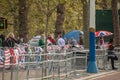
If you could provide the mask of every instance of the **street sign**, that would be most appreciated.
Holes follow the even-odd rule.
[[[2,17],[0,17],[0,30],[2,30],[5,29],[3,30],[7,29],[7,19],[6,19]]]

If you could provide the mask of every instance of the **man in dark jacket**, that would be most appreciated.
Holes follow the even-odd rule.
[[[109,43],[108,44],[108,61],[110,58],[111,62],[112,69],[118,69],[116,68],[115,68],[114,64],[114,60],[118,60],[117,56],[115,54],[113,42],[114,42],[113,39],[110,39]]]

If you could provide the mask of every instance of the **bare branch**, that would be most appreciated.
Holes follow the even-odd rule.
[[[47,11],[46,11],[44,6],[43,8],[43,5],[41,1],[43,0],[38,0],[38,2],[36,2],[37,6],[39,10],[41,9],[45,15],[46,13],[47,15]],[[40,4],[39,5],[39,3],[40,3]]]
[[[55,10],[57,7],[56,5],[53,9],[46,10],[44,6],[43,5],[41,0],[37,0],[40,2],[36,2],[38,9],[43,11],[44,14],[48,16],[52,16],[51,15]],[[39,5],[39,3],[40,3],[40,4]],[[49,8],[49,5],[48,6]]]
[[[53,9],[49,10],[48,15],[49,16],[54,12],[57,7],[56,5]]]

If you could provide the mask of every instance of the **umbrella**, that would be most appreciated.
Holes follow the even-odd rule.
[[[73,30],[69,32],[64,35],[63,38],[67,40],[67,41],[71,39],[72,38],[73,38],[77,41],[79,41],[80,35],[84,34],[83,33],[83,31],[75,30]]]
[[[95,36],[97,37],[108,36],[113,34],[113,33],[108,31],[103,30],[95,32]]]

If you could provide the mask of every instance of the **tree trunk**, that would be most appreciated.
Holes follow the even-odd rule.
[[[88,0],[82,0],[83,8],[83,25],[84,39],[84,47],[88,49],[89,47],[89,2],[86,1]]]
[[[45,52],[47,52],[47,43],[48,31],[49,23],[49,19],[50,15],[49,14],[50,10],[49,9],[50,5],[50,1],[48,0],[47,0],[48,6],[47,4],[47,8],[46,21],[46,25],[45,36],[46,36],[45,43]]]
[[[58,3],[57,10],[57,17],[55,27],[56,28],[55,31],[55,40],[57,38],[58,34],[63,34],[64,32],[63,27],[62,27],[64,22],[65,14],[64,15],[65,9],[65,5],[64,7],[65,3],[60,3],[59,5]]]
[[[15,34],[18,33],[18,26],[17,28],[18,24],[18,20],[17,22],[18,19],[16,15],[14,15],[13,18],[14,24],[13,22],[14,32]],[[18,38],[18,35],[17,36]]]
[[[19,0],[19,18],[18,16],[19,22],[19,37],[22,38],[23,38],[23,42],[27,42],[28,40],[28,32],[27,19],[27,13],[26,0]]]
[[[113,27],[114,31],[114,38],[115,46],[120,46],[120,33],[119,22],[119,18],[117,4],[118,0],[112,0],[111,5],[112,3],[112,9],[113,21],[113,25],[114,29]]]

